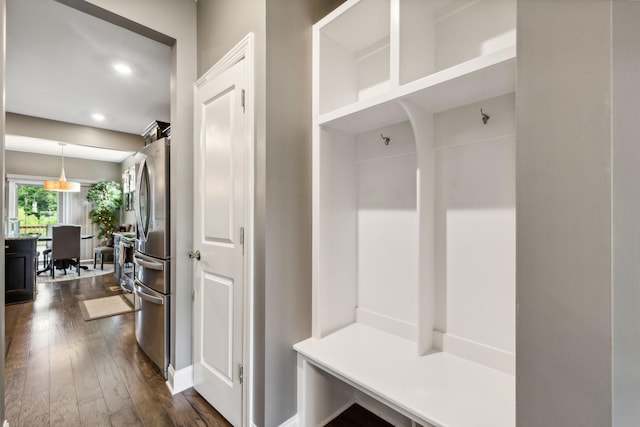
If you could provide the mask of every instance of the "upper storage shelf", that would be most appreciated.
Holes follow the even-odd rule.
[[[497,96],[514,91],[516,5],[514,0],[350,0],[314,26],[317,57],[315,61],[317,113],[322,124],[395,99],[418,93],[417,103],[433,113],[489,97]]]
[[[390,74],[390,13],[389,0],[367,0],[346,3],[335,11],[348,9],[337,18],[324,20],[325,25],[320,24],[319,41],[319,61],[320,93],[320,112],[327,112],[389,90]],[[366,23],[362,19],[363,15],[367,17]]]

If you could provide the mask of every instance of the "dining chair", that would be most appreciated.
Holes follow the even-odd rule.
[[[45,248],[43,252],[43,266],[44,270],[40,271],[40,273],[46,271],[49,266],[51,250],[51,242],[52,241],[48,240],[45,243]],[[46,230],[46,236],[51,238],[52,234],[52,228],[55,224],[48,224]]]
[[[77,270],[77,274],[80,275],[81,239],[81,226],[75,225],[54,225],[51,229],[52,233],[51,250],[51,277],[55,277],[55,267],[63,269],[66,275],[66,269],[75,264]]]

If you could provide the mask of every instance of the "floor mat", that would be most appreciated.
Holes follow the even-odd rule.
[[[78,275],[75,268],[68,268],[66,276],[62,270],[56,269],[55,278],[51,279],[51,271],[44,272],[39,275],[36,275],[36,279],[37,283],[54,282],[82,279],[109,274],[113,274],[114,272],[113,264],[105,264],[102,271],[98,265],[96,269],[93,269],[93,264],[89,265],[87,270],[81,270],[80,275]]]
[[[117,315],[127,313],[133,311],[132,306],[128,303],[123,295],[115,295],[96,299],[79,301],[79,304],[83,317],[85,321]]]

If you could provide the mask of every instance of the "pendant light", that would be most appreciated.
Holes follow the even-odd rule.
[[[43,189],[48,190],[62,192],[80,192],[80,184],[76,182],[70,182],[66,180],[65,172],[64,167],[64,146],[67,144],[61,143],[58,144],[61,146],[61,172],[60,177],[56,180],[45,180],[43,184]]]

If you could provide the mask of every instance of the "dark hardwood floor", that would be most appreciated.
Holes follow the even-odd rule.
[[[38,283],[36,301],[5,306],[5,383],[6,417],[11,427],[80,426],[100,427],[105,426],[200,426],[231,427],[229,423],[192,388],[172,397],[160,372],[136,344],[133,313],[89,321],[84,321],[77,301],[119,294],[109,288],[117,285],[117,281],[110,275],[53,283]],[[330,423],[329,427],[385,427],[389,424],[356,405],[350,408]]]
[[[111,275],[107,275],[70,281],[38,284],[38,294],[34,302],[5,306],[6,366],[5,375],[6,415],[11,427],[76,426],[231,426],[222,416],[191,388],[174,396],[170,394],[159,371],[136,344],[133,313],[89,321],[84,321],[77,301],[118,294],[108,288],[118,283]]]

